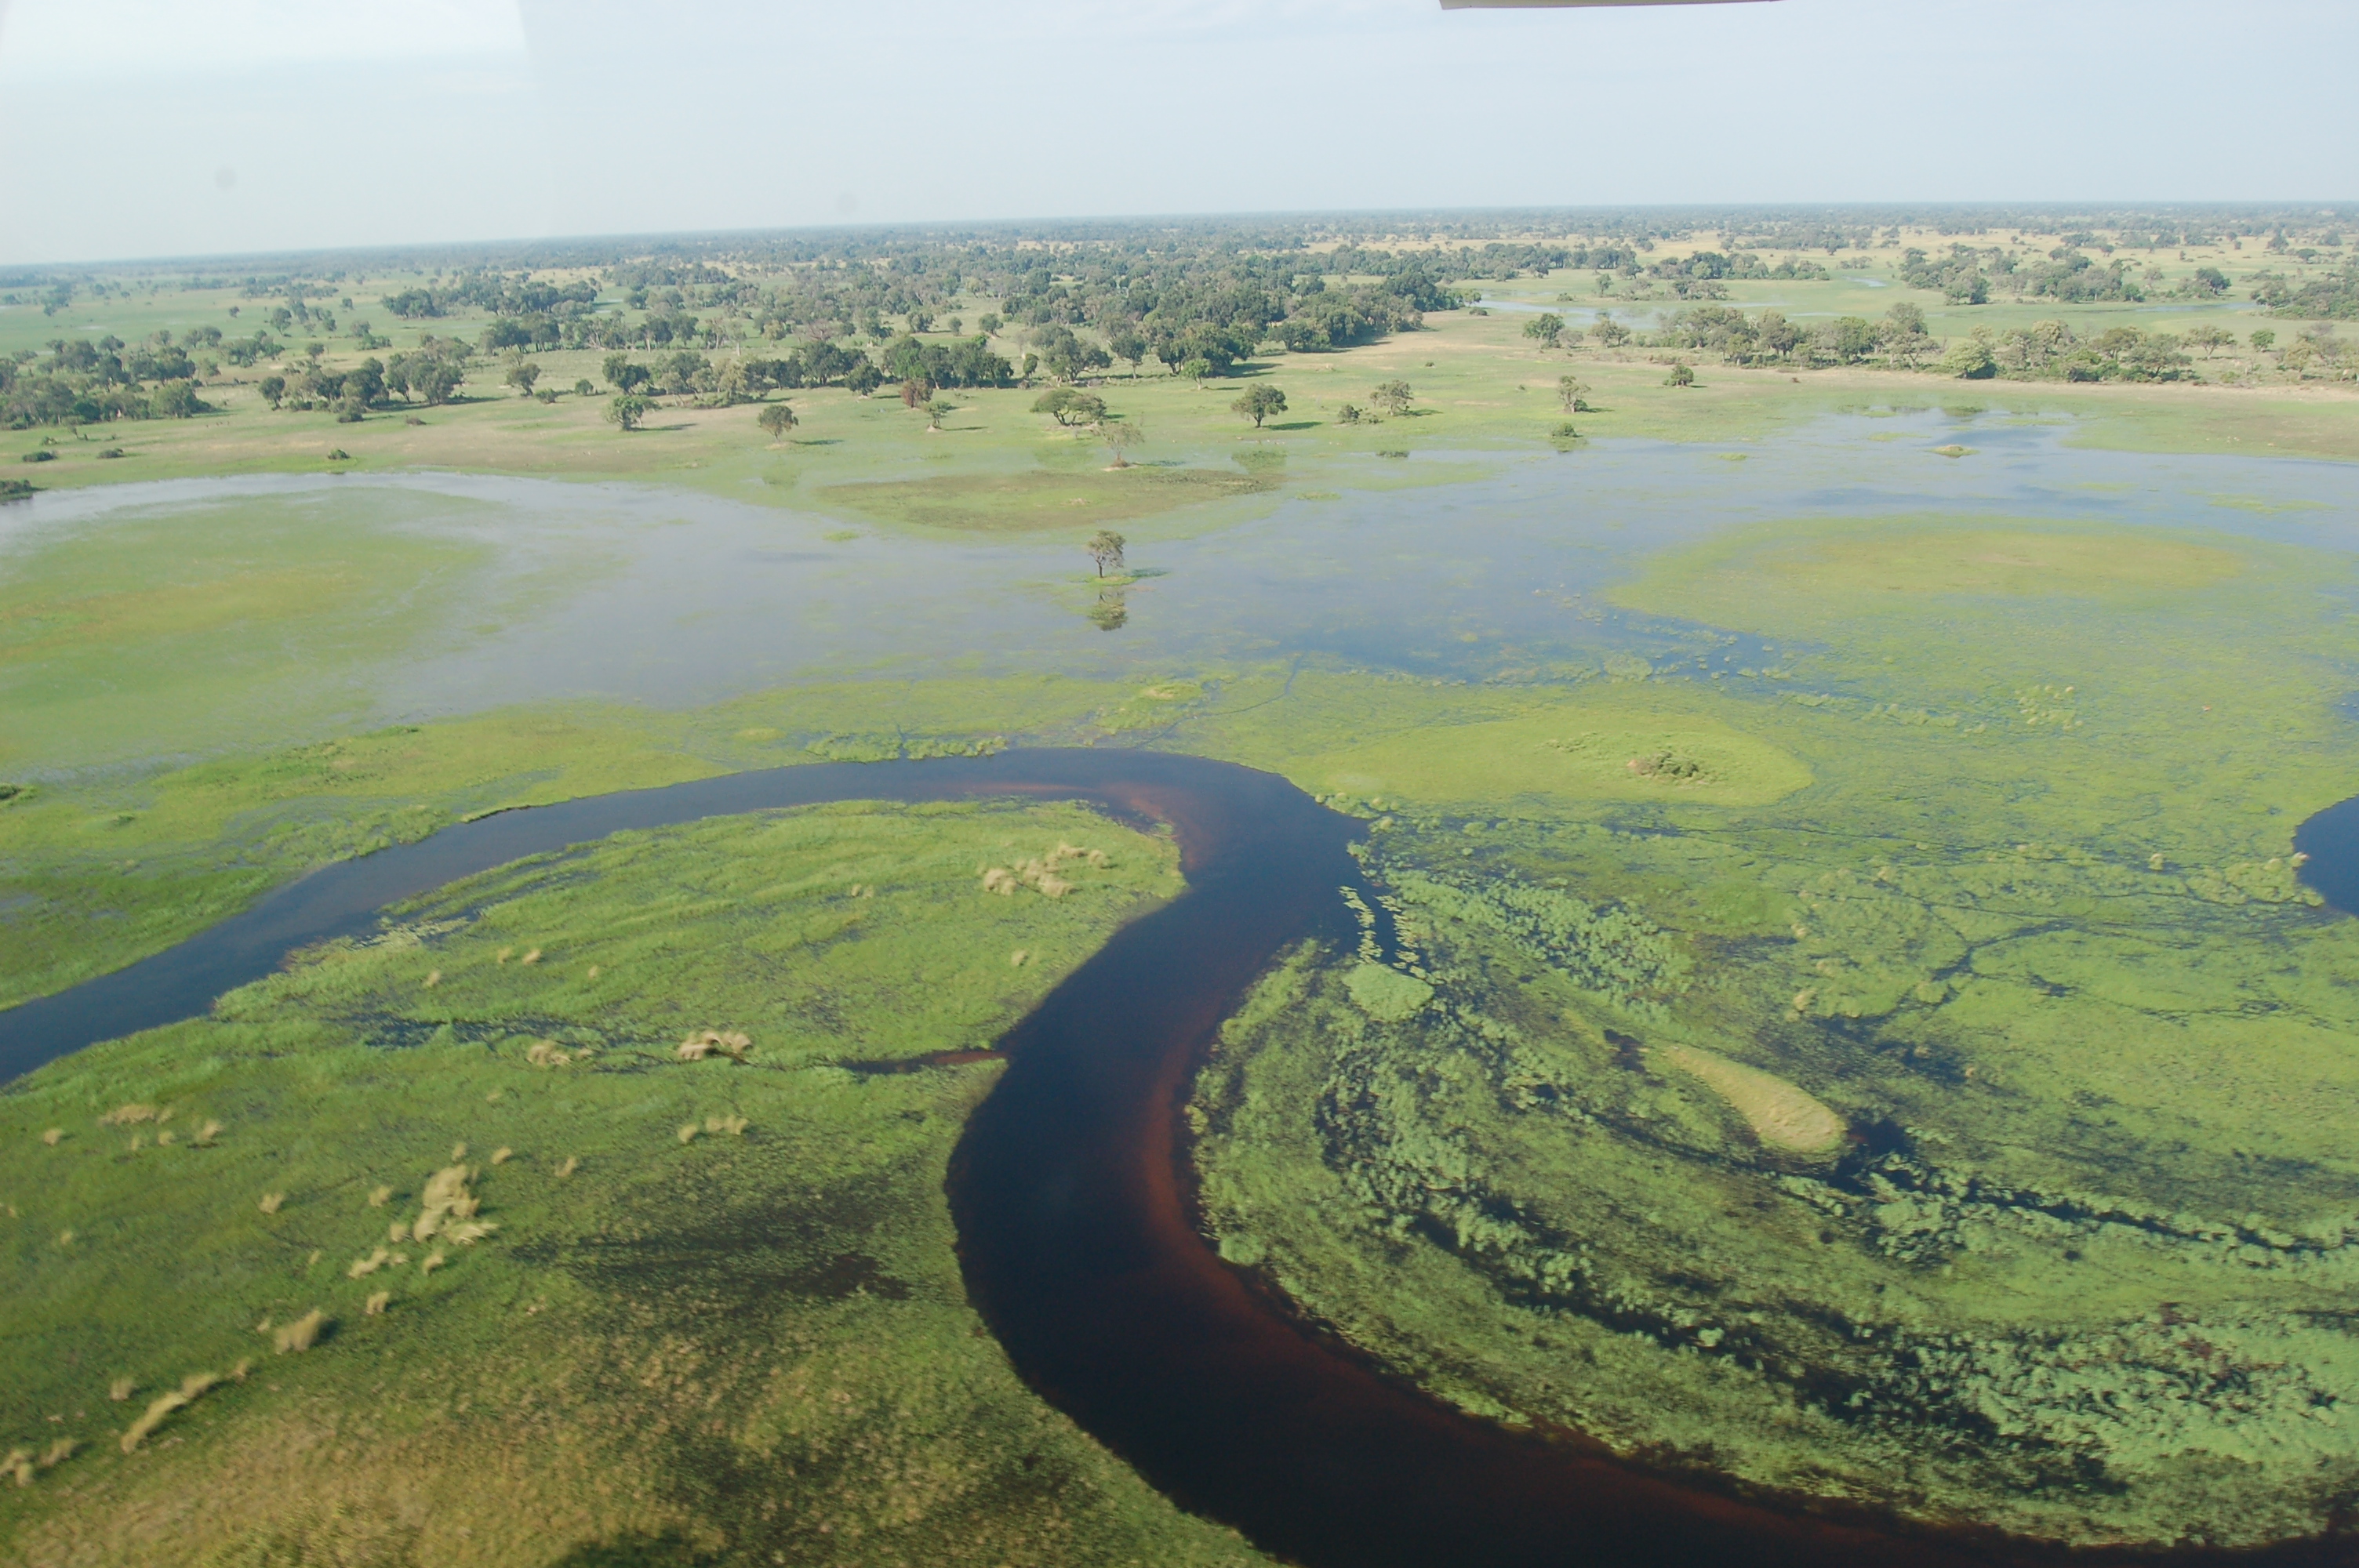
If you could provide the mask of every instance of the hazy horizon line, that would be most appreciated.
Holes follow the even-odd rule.
[[[390,259],[436,252],[509,252],[589,245],[715,243],[804,236],[908,234],[949,237],[1017,231],[1050,235],[1060,229],[1304,223],[1339,224],[1355,220],[1421,220],[1430,222],[1590,217],[1741,218],[1875,217],[1880,227],[1918,215],[2027,214],[2097,220],[2179,213],[2250,217],[2266,215],[2359,222],[2359,199],[2289,199],[2006,200],[2003,199],[1723,202],[1690,201],[1567,205],[1250,210],[828,223],[508,236],[283,249],[165,254],[22,263],[0,261],[0,287],[25,287],[39,276],[82,269],[167,268],[344,258]]]

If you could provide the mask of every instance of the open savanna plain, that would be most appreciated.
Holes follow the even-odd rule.
[[[2341,267],[2341,237],[2243,235],[2114,252],[2158,272],[2141,300],[1959,302],[1903,275],[1956,237],[1895,225],[1696,298],[1808,327],[1915,304],[1934,348],[1918,364],[1764,362],[1658,340],[1690,304],[1657,265],[1734,248],[1713,233],[1653,233],[1629,266],[1475,264],[1435,239],[1356,240],[1331,290],[1386,279],[1371,257],[1426,255],[1452,306],[1324,351],[1259,343],[1225,375],[1085,365],[1067,380],[1104,412],[1060,425],[1031,385],[670,393],[617,427],[610,348],[477,352],[451,401],[273,410],[259,388],[303,351],[202,377],[204,413],[0,431],[0,460],[39,492],[0,515],[0,1006],[49,994],[180,941],[310,871],[495,811],[766,767],[1063,745],[1170,748],[1266,768],[1366,823],[1364,941],[1296,946],[1220,1033],[1186,1106],[1206,1241],[1324,1332],[1479,1419],[1580,1431],[1647,1463],[1809,1500],[2079,1542],[2250,1544],[2334,1529],[2359,1478],[2359,1351],[2344,1324],[2359,1254],[2357,926],[2303,884],[2294,829],[2354,789],[2359,399],[2325,358],[2253,346],[2269,279]],[[1118,926],[1183,887],[1168,834],[1051,802],[799,808],[625,835],[500,869],[404,904],[185,1022],[67,1054],[0,1090],[0,1554],[38,1564],[1201,1563],[1261,1562],[1246,1541],[1167,1501],[1016,1377],[962,1291],[943,1180],[964,1119],[998,1076],[991,1044]],[[454,296],[429,319],[388,309],[457,276],[408,259],[250,287],[123,275],[0,308],[0,350],[235,326],[308,297],[330,373],[514,319]],[[2076,335],[2234,329],[2174,381],[1971,378],[1936,369],[1955,345],[2059,319]],[[1052,341],[977,264],[901,338],[948,347],[990,314],[1013,381]],[[692,307],[720,264],[669,286],[636,260],[538,273],[625,325]],[[711,368],[811,345],[746,325],[697,349]],[[2012,229],[1974,238],[2037,259],[2071,238]],[[1286,393],[1257,427],[1231,406],[1255,385]],[[1102,571],[1080,546],[1111,528],[1128,554]],[[502,380],[527,359],[549,401]]]

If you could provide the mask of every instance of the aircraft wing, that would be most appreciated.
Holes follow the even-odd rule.
[[[1752,3],[1752,0],[1440,0],[1442,9],[1489,8],[1562,8],[1656,5],[1675,5]]]

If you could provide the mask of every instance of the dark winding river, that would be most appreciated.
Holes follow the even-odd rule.
[[[1273,775],[1180,754],[1038,749],[984,759],[795,766],[504,813],[311,874],[188,942],[107,977],[0,1013],[0,1078],[15,1076],[87,1044],[203,1012],[220,993],[271,972],[291,947],[370,929],[381,907],[506,862],[621,831],[846,798],[919,800],[1013,794],[1082,799],[1174,827],[1189,885],[1178,898],[1123,928],[1003,1039],[1009,1067],[969,1124],[951,1168],[950,1192],[970,1294],[1028,1382],[1183,1506],[1236,1527],[1265,1551],[1318,1568],[1908,1564],[1911,1568],[2134,1558],[1788,1506],[1617,1460],[1573,1433],[1516,1432],[1462,1413],[1397,1382],[1294,1323],[1286,1307],[1219,1260],[1193,1228],[1179,1109],[1204,1046],[1255,979],[1291,941],[1327,931],[1354,940],[1336,890],[1361,878],[1347,847],[1361,828]],[[2359,834],[2308,827],[2306,879],[2334,895],[2337,876],[2359,885]],[[2321,1564],[2359,1562],[2351,1544],[2314,1541],[2245,1554],[2175,1551],[2137,1560]]]

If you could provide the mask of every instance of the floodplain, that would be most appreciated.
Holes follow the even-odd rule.
[[[1300,943],[1224,1024],[1184,1106],[1205,1242],[1310,1325],[1478,1420],[1582,1433],[1644,1465],[1766,1496],[2080,1544],[2258,1546],[2336,1530],[2359,1464],[2359,1359],[2343,1323],[2358,1252],[2356,925],[2304,885],[2294,829],[2354,790],[2359,396],[2240,341],[2184,382],[2021,382],[1872,364],[1787,369],[1667,345],[1548,347],[1523,329],[1540,313],[1664,331],[1686,302],[1638,270],[1497,266],[1471,299],[1353,347],[1256,353],[1233,375],[1078,373],[1109,417],[1082,428],[1030,410],[1047,384],[941,391],[947,413],[836,386],[792,391],[790,430],[688,392],[618,430],[595,395],[483,395],[355,419],[264,406],[250,367],[203,389],[213,414],[7,432],[39,490],[0,509],[0,1007],[57,991],[179,941],[310,869],[496,810],[793,762],[966,754],[1046,744],[1179,750],[1266,769],[1366,823],[1367,938]],[[0,1256],[17,1310],[0,1332],[0,1533],[27,1562],[694,1563],[1260,1561],[1247,1541],[1163,1498],[1013,1372],[962,1292],[944,1174],[1000,1035],[1125,920],[1182,885],[1167,838],[1059,803],[819,808],[622,837],[454,885],[176,1025],[73,1054],[0,1092]],[[2243,303],[1955,305],[1870,246],[1824,276],[1727,283],[1729,308],[1832,315],[1910,295],[1945,341],[2065,314],[2091,341],[2127,318],[2186,332]],[[74,330],[174,331],[238,291],[162,287],[71,301]],[[1288,407],[1256,426],[1231,409],[1245,384],[1283,385]],[[545,382],[590,382],[603,355],[537,351]],[[1415,400],[1370,423],[1340,411],[1398,380]],[[430,277],[357,284],[345,320]],[[2223,243],[2155,264],[2171,275],[2250,254]],[[4,309],[0,347],[62,329]],[[1112,571],[1081,547],[1110,524],[1128,535]]]

